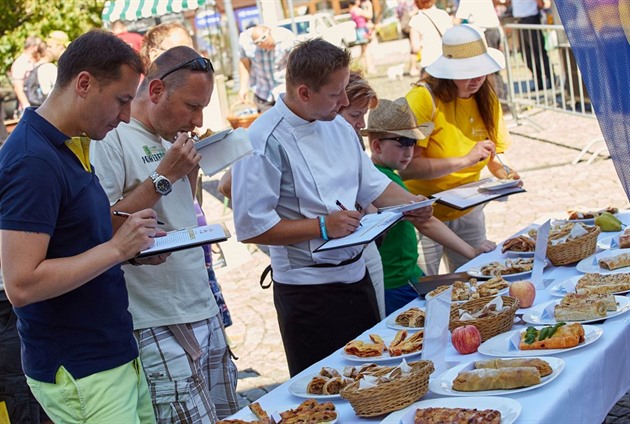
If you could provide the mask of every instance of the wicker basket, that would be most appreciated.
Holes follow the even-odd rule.
[[[231,125],[233,129],[240,128],[248,128],[253,122],[260,114],[258,113],[253,113],[252,110],[256,111],[257,109],[256,104],[249,102],[237,102],[232,106],[230,110],[230,114],[227,118]]]
[[[380,384],[374,387],[359,390],[359,381],[355,382],[342,389],[340,393],[341,397],[349,401],[358,416],[365,417],[377,416],[399,410],[411,404],[427,393],[430,374],[435,370],[432,361],[421,360],[407,364],[412,368],[411,373],[390,382]],[[384,375],[396,367],[390,367],[380,373]]]
[[[595,226],[588,228],[588,234],[578,238],[556,245],[548,245],[547,250],[547,256],[554,266],[558,266],[570,264],[577,262],[595,253],[597,240],[600,230],[599,226]]]
[[[519,302],[516,298],[505,296],[501,296],[505,309],[495,316],[490,316],[471,320],[459,321],[459,310],[465,310],[470,313],[479,311],[485,305],[492,300],[492,296],[488,297],[484,297],[472,300],[460,305],[454,304],[451,309],[449,326],[449,330],[452,331],[456,328],[466,325],[473,325],[480,331],[482,342],[487,340],[499,334],[509,331],[513,325],[516,312],[519,306]]]

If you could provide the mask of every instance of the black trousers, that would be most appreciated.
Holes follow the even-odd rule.
[[[550,83],[553,79],[553,75],[549,60],[548,54],[544,46],[544,38],[541,31],[533,30],[523,30],[521,40],[521,52],[532,75],[536,84],[536,89],[550,88]],[[518,18],[518,24],[540,24],[540,14],[531,16]]]
[[[274,282],[274,302],[277,312],[280,330],[291,376],[294,376],[314,363],[326,357],[379,322],[380,318],[374,288],[367,269],[365,276],[355,284],[335,283],[312,285],[293,285]]]
[[[40,406],[32,395],[23,372],[21,363],[20,344],[16,326],[17,319],[9,302],[6,298],[3,291],[0,291],[0,401],[5,401],[11,423],[30,424],[40,424]]]

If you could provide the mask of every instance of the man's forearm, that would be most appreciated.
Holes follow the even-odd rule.
[[[312,219],[301,219],[297,220],[281,219],[274,227],[259,235],[243,241],[245,243],[253,243],[267,245],[289,245],[311,240],[320,237],[320,229],[318,219],[314,218]]]

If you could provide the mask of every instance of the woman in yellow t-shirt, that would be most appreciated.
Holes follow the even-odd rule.
[[[509,136],[505,126],[501,107],[488,76],[504,67],[504,56],[500,51],[487,47],[484,37],[480,30],[470,25],[459,25],[446,31],[442,39],[443,54],[425,69],[429,76],[414,86],[406,96],[418,122],[432,121],[436,127],[430,137],[417,142],[413,160],[401,175],[411,193],[428,196],[441,191],[479,180],[481,171],[486,166],[497,179],[519,178],[519,174],[510,168],[510,174],[496,156],[506,150],[509,140]],[[474,246],[486,240],[485,217],[481,206],[461,211],[436,204],[434,215],[443,221],[461,238]],[[419,264],[428,275],[437,275],[441,258],[445,255],[449,273],[454,271],[469,260],[422,236]]]

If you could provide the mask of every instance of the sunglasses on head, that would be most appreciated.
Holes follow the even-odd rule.
[[[417,143],[415,138],[406,137],[402,136],[397,136],[399,137],[391,137],[381,138],[381,140],[389,140],[396,141],[402,145],[405,146],[413,146]]]
[[[167,76],[179,70],[184,69],[188,69],[194,71],[210,72],[214,73],[214,69],[210,60],[203,57],[199,57],[177,66],[164,73],[159,79],[163,79]]]
[[[253,44],[258,45],[266,41],[269,35],[267,31],[266,33],[265,33],[259,37],[257,39],[253,40]]]

